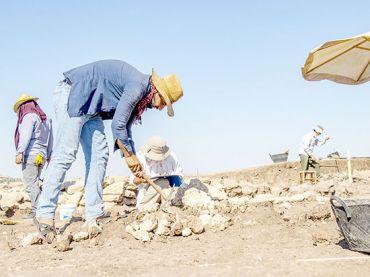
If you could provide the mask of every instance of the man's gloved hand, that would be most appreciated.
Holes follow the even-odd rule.
[[[133,182],[136,186],[137,185],[141,184],[144,183],[148,182],[144,179],[139,177],[135,177],[133,180]]]
[[[16,155],[15,163],[17,164],[21,164],[23,159],[23,154],[21,153]]]
[[[133,174],[137,177],[142,177],[142,167],[140,162],[136,155],[132,154],[131,156],[127,157],[125,157],[125,160],[129,168]]]

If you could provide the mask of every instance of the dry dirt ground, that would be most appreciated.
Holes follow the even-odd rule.
[[[157,237],[145,243],[135,239],[124,230],[135,215],[135,211],[124,219],[115,216],[121,207],[117,207],[112,220],[103,226],[103,233],[95,238],[72,244],[72,251],[58,252],[53,245],[34,245],[20,248],[12,235],[21,232],[34,232],[34,227],[31,221],[21,220],[21,213],[17,213],[11,218],[20,222],[15,225],[0,225],[0,276],[175,276],[296,276],[300,274],[307,276],[368,276],[370,269],[370,255],[350,251],[339,231],[326,197],[320,202],[307,200],[293,203],[283,215],[280,207],[269,202],[248,205],[246,210],[233,213],[230,226],[223,231],[207,228],[204,233],[187,237]],[[76,230],[83,224],[79,221],[70,225],[71,231]],[[237,176],[245,176],[239,172]]]

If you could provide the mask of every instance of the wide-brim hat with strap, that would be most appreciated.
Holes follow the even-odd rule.
[[[145,157],[156,161],[161,161],[168,157],[170,153],[170,150],[166,143],[166,141],[162,138],[158,136],[154,136],[149,139],[149,140],[147,144],[140,148],[140,150]]]
[[[14,112],[18,112],[17,111],[21,105],[25,103],[26,102],[33,100],[34,101],[36,101],[40,98],[34,97],[32,97],[26,94],[23,94],[19,96],[15,103],[13,107],[14,111]]]
[[[154,85],[159,93],[163,98],[165,101],[167,108],[167,113],[170,117],[174,116],[174,111],[172,105],[175,102],[183,96],[183,91],[180,82],[175,74],[169,75],[163,78],[161,78],[152,68],[152,80],[154,84]]]

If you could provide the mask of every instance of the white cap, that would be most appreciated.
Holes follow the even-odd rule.
[[[318,133],[320,134],[323,133],[324,128],[322,126],[318,125],[314,127],[313,130]]]

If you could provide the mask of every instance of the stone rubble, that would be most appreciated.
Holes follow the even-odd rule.
[[[103,197],[107,210],[113,210],[124,206],[129,209],[123,218],[130,219],[123,228],[126,232],[139,241],[148,242],[159,237],[177,236],[188,237],[194,235],[199,235],[209,230],[218,231],[223,231],[233,225],[238,214],[247,212],[255,206],[271,205],[284,222],[294,223],[299,220],[314,221],[325,221],[332,217],[328,199],[332,193],[344,198],[354,195],[363,195],[363,198],[370,198],[370,187],[368,183],[370,179],[370,170],[354,171],[355,183],[348,183],[345,173],[325,174],[317,184],[305,183],[300,185],[298,181],[288,183],[281,181],[271,182],[265,178],[263,182],[261,173],[257,172],[247,180],[240,176],[230,177],[211,177],[185,180],[189,185],[175,190],[173,196],[180,194],[182,207],[175,207],[168,205],[161,206],[157,204],[151,210],[140,213],[133,208],[136,202],[136,186],[130,184],[127,177],[106,177],[103,186]],[[23,213],[30,210],[30,200],[22,183],[13,179],[10,183],[0,183],[0,224],[6,224],[12,221],[12,215],[19,211]],[[76,215],[83,216],[85,206],[84,193],[84,185],[82,180],[73,180],[64,183],[60,197],[59,204],[73,204],[77,206]],[[72,235],[58,236],[57,251],[66,251],[71,249],[71,241],[79,242],[89,238],[89,232],[80,231]],[[291,211],[295,209],[295,203],[311,201],[316,203],[316,208],[305,210],[298,218],[293,216]],[[22,238],[20,244],[26,246],[40,243],[35,234],[28,234]],[[292,167],[287,170],[297,170]],[[275,174],[282,174],[279,170]]]

